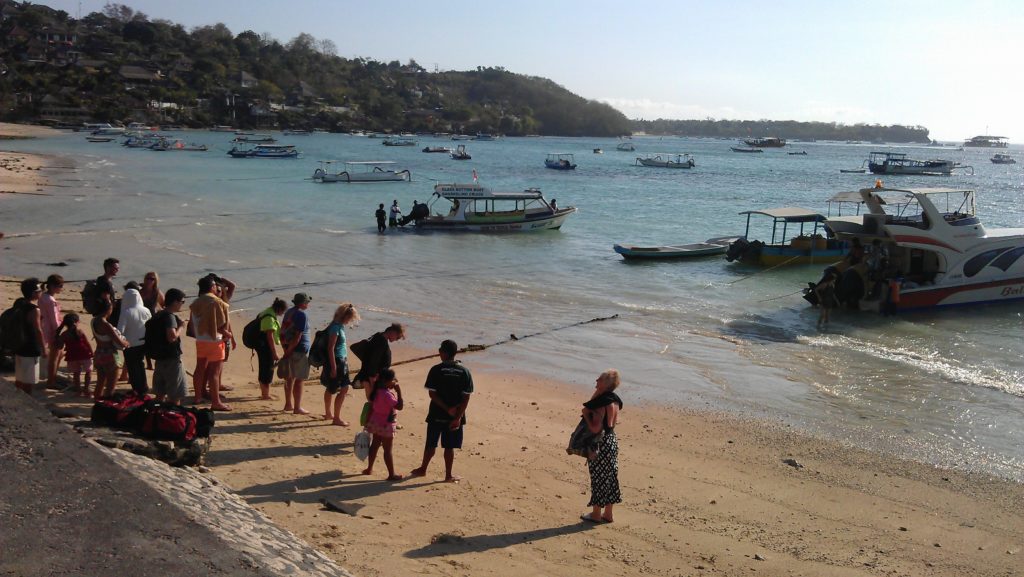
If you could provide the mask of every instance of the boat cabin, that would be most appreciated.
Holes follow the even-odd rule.
[[[559,170],[574,170],[577,166],[574,161],[574,155],[571,153],[549,153],[545,161],[545,165],[547,168]]]
[[[727,260],[767,266],[774,266],[786,264],[805,264],[834,262],[843,255],[845,247],[841,242],[826,238],[826,230],[823,225],[826,219],[824,215],[804,208],[794,207],[745,211],[738,214],[747,216],[746,228],[743,236],[731,244],[727,253]],[[757,219],[761,222],[770,222],[771,233],[770,240],[761,240],[753,237],[751,231],[752,217],[767,217],[767,219]],[[762,226],[756,228],[766,232],[766,227]],[[768,239],[767,234],[761,238]]]

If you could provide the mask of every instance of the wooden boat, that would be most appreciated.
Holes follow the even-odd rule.
[[[635,259],[640,260],[694,258],[725,254],[732,242],[736,241],[739,237],[715,237],[700,243],[694,243],[690,244],[646,247],[631,245],[613,245],[614,251],[628,260]]]
[[[905,174],[930,175],[949,175],[957,165],[953,160],[921,160],[909,159],[905,153],[879,152],[871,152],[867,161],[870,172],[874,174],[894,175]]]
[[[743,142],[751,147],[758,148],[780,148],[786,146],[786,140],[775,137],[763,137],[765,138],[748,139]]]
[[[805,155],[809,154],[805,151],[802,151],[798,152],[789,152],[788,155]]]
[[[416,221],[416,228],[427,230],[495,233],[518,232],[529,232],[559,229],[567,218],[577,211],[575,207],[556,207],[545,200],[540,190],[532,188],[519,192],[503,192],[493,191],[477,183],[467,184],[439,184],[434,187],[434,193],[425,214]],[[409,222],[409,218],[403,218],[403,224]]]
[[[682,153],[674,154],[651,154],[644,157],[640,157],[636,158],[635,164],[650,167],[677,169],[689,169],[695,167],[695,162],[690,154]]]
[[[626,151],[631,152],[635,151],[635,147],[633,143],[629,141],[625,141],[620,143],[616,147],[616,151]]]
[[[733,152],[744,153],[762,153],[763,150],[756,148],[745,148],[729,147]]]
[[[406,138],[387,138],[381,143],[385,146],[397,147],[412,146],[416,146],[417,142],[414,140]]]
[[[91,136],[87,136],[86,139],[88,142],[95,143],[105,143],[113,141],[114,137]]]
[[[444,147],[440,146],[430,147],[429,146],[422,149],[422,152],[427,153],[450,153],[453,151],[448,147]]]
[[[550,169],[559,170],[575,170],[577,166],[574,161],[574,155],[570,153],[549,153],[545,161],[545,167]]]
[[[149,149],[156,151],[207,151],[208,147],[205,145],[199,145],[192,143],[187,143],[181,139],[170,139],[164,138],[153,144]]]
[[[473,157],[466,151],[465,145],[461,144],[457,146],[456,150],[450,153],[451,158],[455,160],[469,160]]]
[[[1016,164],[1016,160],[1008,154],[1002,153],[997,153],[989,160],[995,164]]]
[[[840,259],[845,253],[845,247],[842,243],[824,238],[822,224],[826,219],[825,215],[796,206],[770,209],[745,211],[738,214],[747,216],[746,228],[744,235],[730,244],[726,254],[727,261],[739,261],[744,263],[765,266],[792,264],[832,263]],[[751,220],[752,216],[764,216],[771,220],[771,239],[767,242],[753,239],[751,235]],[[808,231],[806,225],[811,225]]]
[[[294,145],[258,144],[252,148],[240,147],[233,147],[227,154],[235,158],[295,158],[299,156],[299,152]]]
[[[858,168],[854,169],[840,169],[839,173],[857,174],[861,174],[866,173],[866,169],[862,168]]]
[[[265,134],[242,134],[236,133],[236,137],[231,141],[238,143],[261,144],[271,144],[277,142],[271,135]]]
[[[343,171],[336,173],[330,172],[330,165],[335,163],[332,161],[320,161],[321,167],[316,169],[312,176],[312,180],[323,183],[343,182],[350,183],[411,181],[411,174],[409,170],[395,171],[390,167],[396,163],[392,161],[353,161],[345,162]]]
[[[594,148],[593,151],[594,154],[603,154],[603,150],[600,148]]]

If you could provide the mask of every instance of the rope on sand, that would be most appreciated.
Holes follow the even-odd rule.
[[[755,302],[761,303],[768,302],[772,301],[791,296],[802,293],[804,289],[802,288],[796,291],[782,295],[770,298],[757,301]]]

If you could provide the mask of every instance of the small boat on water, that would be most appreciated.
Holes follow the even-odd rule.
[[[759,148],[745,148],[729,147],[733,152],[744,153],[761,153],[764,151]]]
[[[594,154],[603,154],[603,150],[600,148],[594,148],[593,151]]]
[[[414,140],[406,138],[399,138],[394,137],[385,139],[382,143],[384,146],[395,147],[405,147],[416,146],[417,142]]]
[[[350,161],[344,163],[344,170],[335,174],[329,170],[334,161],[320,161],[321,167],[316,169],[312,176],[312,180],[323,183],[343,182],[350,183],[411,181],[411,174],[409,170],[397,171],[391,168],[396,163],[392,161]]]
[[[447,147],[437,146],[431,147],[429,146],[422,149],[422,152],[427,153],[450,153],[452,152],[451,148]]]
[[[489,133],[478,132],[473,139],[479,141],[490,141],[497,140],[495,136]]]
[[[989,160],[995,164],[1016,164],[1016,161],[1011,155],[1003,153],[997,153]]]
[[[88,142],[95,143],[107,143],[116,139],[112,136],[109,137],[99,136],[87,136],[86,139]]]
[[[829,201],[857,203],[856,215],[828,217],[824,225],[840,239],[857,240],[870,250],[862,262],[832,269],[840,274],[835,296],[848,308],[894,312],[943,307],[1005,302],[1024,299],[1024,228],[990,228],[984,226],[976,213],[975,190],[956,188],[933,188],[907,189],[885,188],[880,184],[875,187],[837,194]],[[818,300],[812,290],[804,297],[813,304]],[[880,241],[876,250],[872,244],[876,240]]]
[[[150,149],[156,151],[207,151],[208,149],[207,145],[202,145],[191,143],[187,143],[181,139],[172,139],[164,138],[150,146]]]
[[[469,160],[473,157],[466,151],[465,145],[461,144],[457,146],[456,150],[450,153],[451,158],[455,160]]]
[[[789,155],[805,155],[809,154],[805,151],[801,151],[799,152],[792,152],[786,153]]]
[[[681,245],[655,246],[648,247],[631,245],[624,245],[614,244],[613,250],[627,260],[677,259],[686,258],[696,258],[723,254],[727,251],[730,244],[739,238],[735,237],[715,237],[700,243],[696,243]]]
[[[951,160],[918,160],[907,158],[906,153],[880,152],[871,152],[867,161],[868,170],[873,174],[892,175],[908,174],[923,175],[950,175],[958,164]]]
[[[862,174],[866,173],[867,169],[863,168],[858,168],[854,169],[840,169],[839,173],[854,174]]]
[[[625,141],[619,143],[616,147],[616,151],[624,151],[631,152],[635,151],[635,147],[633,143],[629,141]]]
[[[416,221],[416,228],[426,230],[480,232],[490,233],[527,232],[559,229],[567,218],[577,211],[575,207],[556,207],[554,201],[548,203],[539,189],[532,188],[519,192],[505,192],[493,191],[477,183],[467,184],[439,184],[434,187],[434,193],[428,205],[428,214]]]
[[[577,166],[574,161],[574,155],[570,153],[549,153],[545,161],[545,167],[550,169],[559,170],[575,170]]]
[[[451,136],[451,141],[466,141],[473,140],[474,137],[470,135],[460,134],[456,134]]]
[[[299,156],[299,152],[294,145],[258,144],[250,148],[237,146],[232,148],[227,154],[234,158],[295,158]]]
[[[231,142],[239,143],[260,144],[269,144],[277,142],[270,134],[242,134],[236,133],[236,137]]]
[[[745,144],[751,147],[758,148],[780,148],[786,146],[786,140],[775,137],[762,137],[764,138],[748,139],[744,140]]]
[[[640,157],[636,158],[635,164],[650,167],[677,169],[689,169],[695,167],[695,162],[690,154],[686,153],[675,153],[673,154],[665,153],[659,154],[650,154],[644,157]]]
[[[837,241],[824,238],[822,225],[827,218],[823,215],[805,208],[793,207],[743,211],[739,215],[746,215],[746,228],[743,235],[729,245],[725,260],[763,266],[771,266],[791,264],[797,265],[819,263],[832,263],[841,258],[845,252],[845,245]],[[751,237],[751,221],[754,216],[770,218],[771,237],[768,243]]]
[[[282,134],[288,136],[308,136],[312,134],[312,132],[308,130],[300,129],[291,129],[282,131]]]

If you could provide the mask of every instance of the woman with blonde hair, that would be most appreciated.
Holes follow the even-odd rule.
[[[142,300],[142,304],[153,316],[165,307],[165,295],[159,288],[159,275],[154,271],[150,271],[145,274],[143,283],[139,290]],[[152,359],[146,356],[146,369],[153,370]]]
[[[320,379],[321,384],[325,387],[324,400],[325,413],[323,419],[332,421],[332,425],[349,426],[349,422],[341,419],[340,411],[351,383],[348,373],[347,354],[347,341],[345,331],[345,327],[360,320],[360,315],[352,303],[343,303],[336,309],[332,321],[327,329],[328,335],[328,359],[323,368]],[[332,411],[332,396],[333,400],[333,414]]]
[[[615,369],[608,369],[596,379],[595,391],[590,400],[583,404],[582,415],[592,433],[604,432],[597,454],[594,458],[588,461],[592,496],[588,505],[592,507],[592,512],[581,517],[583,521],[594,523],[613,523],[613,506],[622,501],[618,477],[618,444],[614,429],[623,403],[615,392],[620,383],[619,372]]]

